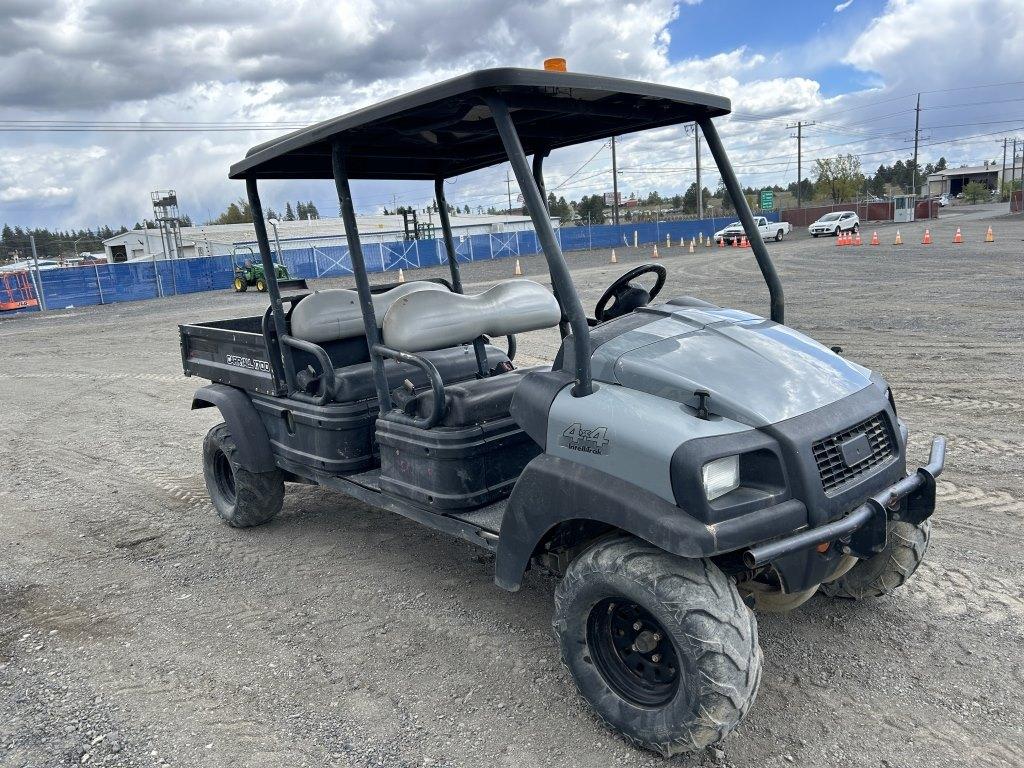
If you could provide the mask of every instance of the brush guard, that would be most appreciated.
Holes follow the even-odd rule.
[[[804,558],[807,550],[825,543],[842,542],[842,553],[868,559],[883,550],[886,543],[886,529],[889,519],[900,520],[917,525],[929,518],[935,509],[936,480],[944,468],[946,439],[939,435],[933,441],[928,464],[889,487],[872,496],[854,510],[839,520],[750,548],[743,555],[744,566],[753,569],[771,564],[782,570],[788,570],[795,557]]]

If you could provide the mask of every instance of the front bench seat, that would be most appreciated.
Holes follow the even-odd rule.
[[[403,295],[391,304],[381,324],[384,345],[401,351],[413,353],[470,343],[480,336],[499,337],[557,326],[561,318],[561,310],[557,301],[549,290],[534,281],[521,279],[504,281],[475,296],[435,291],[420,291]]]
[[[436,354],[433,350],[467,344],[484,335],[493,337],[510,335],[556,326],[561,319],[561,309],[551,292],[540,284],[527,280],[509,280],[498,284],[480,294],[467,296],[453,293],[421,292],[406,295],[393,303],[385,316],[382,329],[384,343],[392,348],[425,356]],[[445,379],[446,411],[437,427],[460,428],[508,417],[511,400],[516,387],[522,379],[519,370],[453,384]],[[415,392],[412,398],[398,397],[395,402],[405,401],[404,406],[407,413],[426,416],[430,407],[431,393]]]
[[[297,303],[291,315],[291,336],[311,343],[322,343],[364,336],[365,328],[357,291],[349,289],[328,289],[315,292]],[[371,296],[378,328],[389,308],[402,297],[418,292],[449,292],[446,286],[439,283],[423,281],[414,281]]]

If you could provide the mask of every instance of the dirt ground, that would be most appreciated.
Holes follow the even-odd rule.
[[[240,532],[218,522],[207,499],[199,461],[202,436],[218,419],[214,412],[187,410],[198,381],[182,377],[176,324],[263,311],[264,296],[224,292],[64,311],[0,321],[0,392],[0,766],[112,765],[125,766],[660,766],[667,761],[635,749],[596,722],[560,665],[550,625],[554,582],[533,574],[519,594],[507,594],[492,584],[493,560],[481,550],[327,491],[290,485],[283,513],[269,526]],[[816,597],[791,615],[758,617],[766,665],[759,697],[748,721],[718,749],[668,762],[680,765],[788,766],[1018,766],[1024,764],[1024,502],[1020,466],[1024,456],[1023,221],[963,219],[965,245],[950,245],[957,216],[930,225],[937,244],[920,246],[921,224],[902,227],[906,246],[891,247],[895,226],[877,227],[884,246],[840,249],[802,233],[770,247],[787,289],[787,322],[887,376],[911,431],[911,459],[921,461],[934,434],[949,435],[949,453],[927,561],[898,596],[855,604]],[[664,296],[688,294],[766,314],[766,292],[747,249],[660,250],[671,275]],[[615,267],[605,251],[568,255],[588,310],[612,278],[650,252],[621,250]],[[479,286],[511,276],[512,261],[467,264],[466,281]],[[549,358],[556,340],[549,334],[534,334],[519,343],[524,363]],[[527,276],[544,274],[539,258],[523,258]],[[989,222],[997,232],[994,246],[980,242]]]

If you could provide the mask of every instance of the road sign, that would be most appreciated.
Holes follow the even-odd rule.
[[[774,209],[774,189],[763,189],[760,193],[760,209],[766,211]]]

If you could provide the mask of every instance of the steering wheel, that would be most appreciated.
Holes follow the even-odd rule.
[[[625,273],[615,280],[602,295],[595,308],[595,319],[599,323],[627,314],[640,307],[647,306],[660,292],[666,280],[667,272],[664,266],[656,264],[643,264]],[[654,287],[649,291],[630,282],[634,279],[649,272],[658,275]],[[606,306],[614,300],[610,307]]]

